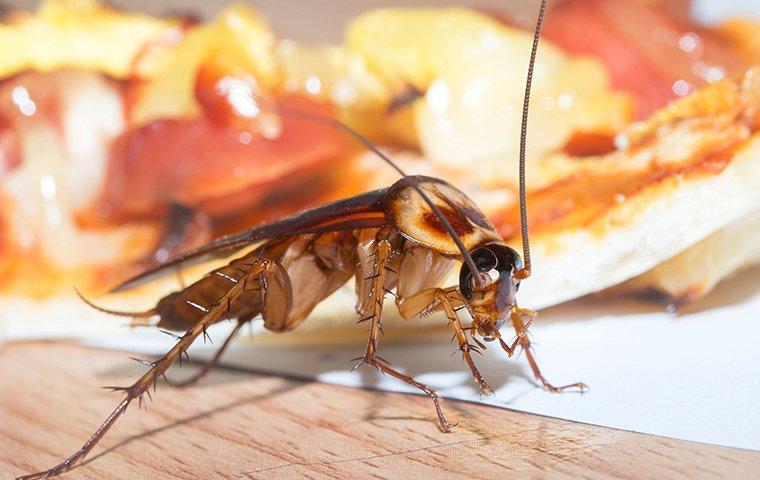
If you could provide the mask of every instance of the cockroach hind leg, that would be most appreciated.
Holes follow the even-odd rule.
[[[238,321],[233,329],[211,359],[210,359],[195,373],[186,379],[178,382],[167,382],[172,388],[186,388],[196,383],[208,373],[213,367],[217,365],[225,351],[231,343],[233,339],[245,323],[249,322],[249,319],[238,320]]]
[[[187,349],[202,333],[205,328],[216,321],[224,312],[224,307],[221,303],[212,308],[199,322],[186,332],[166,354],[152,364],[154,365],[134,383],[128,387],[105,387],[117,391],[121,391],[126,394],[124,398],[100,426],[78,450],[61,462],[50,468],[33,474],[18,477],[18,480],[28,480],[53,477],[71,470],[84,458],[109,430],[125,411],[132,400],[138,399],[138,402],[144,403],[143,394],[150,396],[149,389],[155,386],[155,380],[163,375],[174,362],[180,359]],[[222,302],[229,298],[235,300],[241,295],[242,285],[235,284],[222,297]],[[262,271],[252,271],[247,274],[253,276],[258,275]]]

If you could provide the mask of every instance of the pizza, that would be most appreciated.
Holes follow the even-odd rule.
[[[531,36],[516,22],[494,13],[458,8],[388,9],[364,13],[348,24],[342,44],[307,46],[278,36],[257,12],[245,6],[230,6],[213,19],[163,18],[115,10],[93,1],[46,0],[35,13],[12,11],[0,27],[0,121],[0,336],[69,335],[112,328],[121,321],[107,320],[78,300],[74,287],[94,298],[134,273],[221,235],[395,182],[395,173],[341,133],[301,118],[274,114],[257,99],[342,120],[374,140],[408,171],[433,175],[452,182],[472,197],[508,241],[520,244],[516,187],[520,112]],[[521,289],[521,304],[540,309],[599,291],[617,295],[651,291],[670,304],[683,304],[707,294],[720,280],[760,259],[757,237],[760,207],[760,69],[760,44],[752,20],[737,20],[713,27],[697,27],[659,3],[617,0],[593,10],[571,0],[551,11],[536,67],[528,144],[528,199],[536,277]],[[117,298],[104,298],[109,306],[146,306],[211,267],[201,266]],[[338,291],[319,307],[311,324],[320,329],[354,324],[353,291]],[[654,28],[662,34],[660,50],[636,33]],[[580,27],[591,33],[582,38],[572,33]]]

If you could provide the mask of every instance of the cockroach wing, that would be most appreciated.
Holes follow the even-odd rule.
[[[179,269],[210,260],[227,257],[255,243],[274,238],[368,228],[379,228],[389,223],[382,205],[389,189],[380,189],[337,201],[275,221],[266,223],[234,234],[219,238],[207,244],[170,259],[131,278],[112,289],[111,293],[125,291],[169,274],[174,273]]]
[[[419,187],[440,210],[460,237],[469,251],[482,245],[503,240],[495,228],[469,197],[445,181],[430,177],[416,176],[400,180],[390,187],[386,199],[386,212],[399,232],[408,239],[442,254],[450,256],[461,256],[461,252],[440,220],[414,188],[410,186],[410,181],[416,181]]]
[[[353,272],[325,268],[321,263],[314,248],[314,244],[318,237],[311,235],[304,235],[292,242],[279,261],[287,273],[288,286],[292,294],[292,301],[285,316],[276,321],[265,316],[265,326],[268,330],[280,332],[294,329],[304,320],[318,304],[346,282],[353,276]],[[339,241],[339,236],[333,238]]]

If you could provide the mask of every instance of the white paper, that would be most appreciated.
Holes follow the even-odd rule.
[[[539,364],[548,380],[559,385],[583,380],[592,388],[587,394],[551,394],[535,386],[524,357],[509,359],[495,343],[483,357],[475,360],[496,394],[482,398],[474,388],[467,368],[458,355],[450,356],[456,348],[447,335],[433,341],[381,343],[379,354],[398,368],[437,388],[446,398],[465,400],[598,425],[718,445],[760,450],[760,270],[756,268],[720,286],[705,301],[689,308],[696,311],[676,315],[659,310],[652,304],[586,299],[545,311],[531,330]],[[363,354],[364,345],[332,346],[297,346],[238,344],[224,358],[223,364],[257,371],[287,375],[349,386],[418,393],[403,383],[364,367],[351,374],[351,359]],[[162,353],[171,345],[170,339],[153,336],[89,341],[98,345],[131,349],[151,353]],[[214,350],[199,344],[193,351],[195,357],[206,357]],[[448,409],[449,415],[454,422],[456,411]],[[218,331],[215,336],[221,340],[224,332]],[[435,419],[431,404],[430,421]]]

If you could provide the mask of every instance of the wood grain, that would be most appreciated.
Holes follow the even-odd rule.
[[[760,454],[592,426],[451,400],[444,405],[459,424],[454,433],[442,435],[435,427],[431,405],[426,398],[410,395],[381,393],[216,369],[196,387],[181,391],[161,386],[147,412],[138,411],[135,403],[84,464],[61,478],[113,479],[312,478],[485,478],[752,478],[760,469]],[[103,385],[127,385],[145,368],[126,359],[126,354],[59,343],[22,343],[5,345],[0,352],[0,479],[48,467],[77,449],[121,397],[96,387]],[[172,370],[175,379],[191,372]]]

